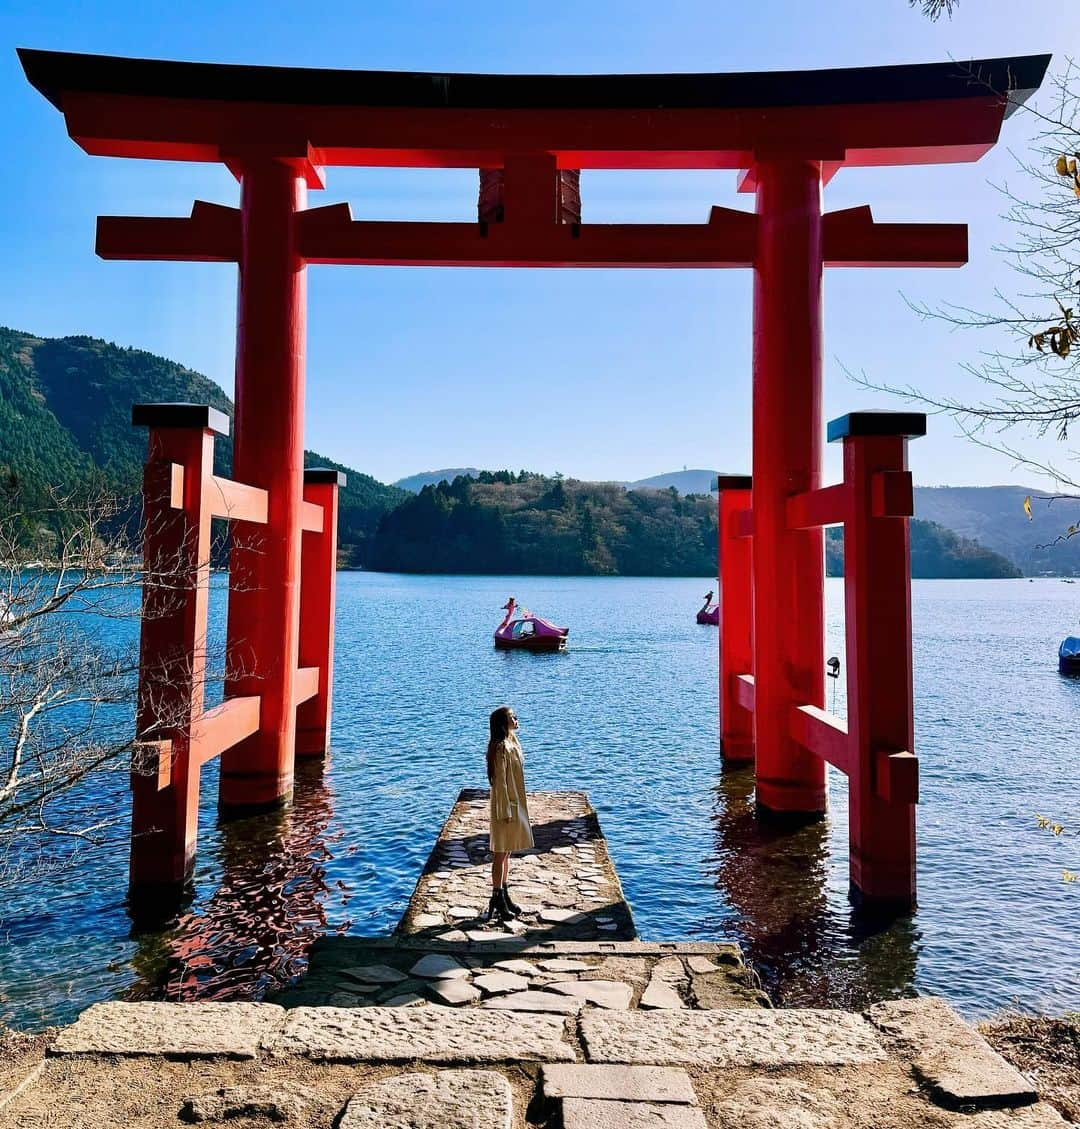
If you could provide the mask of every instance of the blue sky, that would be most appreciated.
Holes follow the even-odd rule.
[[[0,275],[0,323],[45,335],[90,334],[167,355],[232,388],[236,269],[225,265],[100,262],[92,252],[96,214],[186,215],[194,198],[236,203],[236,181],[218,167],[88,158],[66,137],[61,116],[24,82],[15,46],[214,61],[388,69],[530,72],[714,71],[863,65],[1041,52],[1079,42],[1080,13],[1062,0],[963,0],[954,18],[931,23],[901,0],[620,3],[552,0],[495,5],[412,2],[341,4],[191,2],[17,4],[0,0],[0,138],[10,164],[0,187],[0,236],[6,260]],[[498,271],[327,266],[310,268],[307,445],[385,480],[445,465],[525,467],[589,478],[636,478],[685,466],[749,470],[751,278],[748,271]],[[969,223],[972,262],[960,271],[831,271],[826,288],[826,410],[829,417],[863,407],[903,405],[850,384],[843,369],[865,369],[872,379],[976,396],[979,387],[959,364],[993,342],[918,321],[901,298],[985,306],[995,285],[1009,289],[1012,277],[991,246],[1007,237],[995,183],[1018,181],[1010,145],[1022,150],[1029,127],[1020,115],[1007,123],[1004,144],[976,165],[842,172],[825,191],[829,209],[871,203],[878,219]],[[584,220],[703,222],[712,203],[751,209],[730,172],[586,172],[583,177]],[[474,219],[476,178],[470,170],[331,170],[326,192],[312,193],[311,205],[350,200],[356,218]],[[917,483],[979,484],[1032,481],[1032,474],[958,439],[955,424],[938,417],[910,453]],[[827,470],[838,475],[835,450]]]

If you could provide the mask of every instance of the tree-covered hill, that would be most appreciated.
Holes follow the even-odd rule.
[[[232,416],[232,404],[222,389],[211,380],[176,363],[140,350],[124,348],[91,337],[43,338],[0,327],[0,473],[17,478],[21,492],[32,504],[50,486],[75,491],[95,481],[124,496],[138,494],[146,451],[146,432],[130,425],[131,404],[139,402],[204,402]],[[332,467],[346,471],[349,481],[340,499],[340,540],[346,560],[365,564],[370,539],[382,514],[408,496],[405,492],[312,452],[305,452],[305,465]],[[216,470],[228,475],[232,461],[232,438],[219,438],[216,445]]]
[[[371,556],[372,567],[389,571],[436,573],[603,574],[712,577],[716,575],[716,497],[680,496],[676,490],[627,490],[616,484],[592,483],[503,471],[429,485],[380,520]],[[1021,574],[1007,559],[934,523],[912,521],[912,576],[917,577],[1014,577]],[[827,541],[828,575],[842,575],[842,533],[831,529]]]
[[[375,568],[391,571],[441,573],[607,574],[673,576],[711,576],[716,567],[716,498],[681,496],[675,491],[627,491],[621,486],[502,471],[481,473],[477,479],[459,476],[450,484],[429,485],[380,520],[371,558]]]
[[[912,519],[911,524],[911,574],[913,578],[985,578],[994,579],[1019,577],[1023,573],[1009,559],[934,522]],[[831,576],[843,576],[843,536],[841,528],[833,527],[828,530],[826,545],[826,573]]]

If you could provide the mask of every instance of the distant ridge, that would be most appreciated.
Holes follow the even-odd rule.
[[[1014,561],[1027,576],[1051,575],[1080,576],[1080,536],[1066,537],[1069,527],[1080,522],[1080,497],[1055,497],[1053,491],[1023,486],[941,487],[916,487],[915,494],[915,516],[944,526]],[[1024,498],[1031,496],[1032,515],[1030,521],[1024,510]]]
[[[452,468],[422,472],[405,477],[396,481],[392,485],[398,488],[415,494],[420,492],[426,485],[436,485],[441,481],[453,482],[456,477],[461,476],[476,478],[481,472],[480,468],[470,467]]]
[[[628,489],[676,489],[682,494],[707,494],[716,492],[716,483],[719,472],[714,470],[698,469],[685,469],[681,471],[664,473],[625,484]]]

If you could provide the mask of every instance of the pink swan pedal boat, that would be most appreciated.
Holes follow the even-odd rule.
[[[719,603],[713,603],[713,598],[714,592],[710,590],[704,597],[704,606],[697,612],[696,621],[699,625],[710,625],[719,626]]]
[[[513,596],[502,609],[507,613],[494,634],[494,644],[497,649],[517,649],[546,652],[559,651],[566,647],[569,628],[557,626],[522,608],[517,619],[514,614],[519,611]]]

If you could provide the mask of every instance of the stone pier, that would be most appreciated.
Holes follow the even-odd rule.
[[[454,942],[518,938],[533,940],[630,940],[636,937],[635,928],[594,809],[583,792],[533,792],[527,796],[535,843],[533,849],[514,854],[511,869],[512,895],[525,912],[520,920],[495,930],[485,928],[479,920],[490,895],[490,871],[488,791],[463,789],[439,835],[397,930],[399,935]]]

